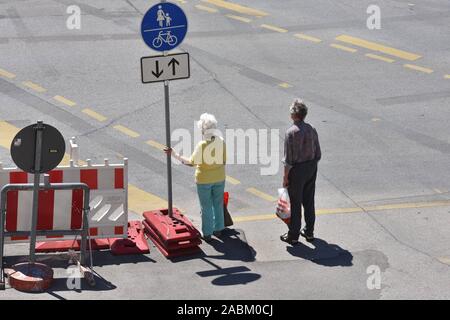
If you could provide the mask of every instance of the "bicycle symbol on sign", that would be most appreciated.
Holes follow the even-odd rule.
[[[159,35],[155,38],[154,39],[152,43],[155,48],[157,48],[161,47],[163,43],[166,43],[172,46],[176,45],[176,44],[178,40],[176,36],[171,34],[171,32],[170,31],[164,32],[165,31],[161,31],[157,34]]]

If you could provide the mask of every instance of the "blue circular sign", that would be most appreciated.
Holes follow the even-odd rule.
[[[188,22],[185,14],[180,7],[172,3],[165,2],[154,5],[150,8],[145,15],[141,24],[141,32],[144,42],[151,48],[157,51],[168,51],[174,49],[182,43],[187,32]]]

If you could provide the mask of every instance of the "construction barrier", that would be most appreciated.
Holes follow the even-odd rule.
[[[110,164],[106,158],[103,164],[91,164],[90,159],[85,166],[75,166],[72,160],[70,166],[59,166],[48,173],[50,183],[70,183],[78,182],[87,184],[91,190],[89,222],[91,239],[110,238],[127,238],[128,220],[128,164],[125,158],[123,164]],[[39,191],[39,202],[37,230],[55,230],[80,229],[82,224],[82,215],[83,193],[81,189],[77,190],[45,190]],[[10,191],[7,196],[6,231],[29,231],[31,227],[32,199],[33,195],[32,191]],[[3,168],[0,163],[0,190],[5,184],[28,183],[33,181],[33,175],[24,172],[16,168]],[[44,241],[68,239],[73,239],[73,236],[42,236],[37,238],[38,241]],[[8,237],[5,242],[20,242],[27,241],[29,237]]]

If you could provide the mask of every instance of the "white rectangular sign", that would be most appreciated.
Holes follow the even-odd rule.
[[[141,57],[141,67],[142,83],[147,83],[160,82],[168,80],[186,79],[190,77],[189,53],[179,53],[177,54],[164,55],[145,57]]]

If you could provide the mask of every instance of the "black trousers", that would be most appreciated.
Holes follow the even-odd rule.
[[[302,204],[304,208],[305,222],[306,223],[305,230],[308,235],[313,235],[315,219],[315,186],[317,174],[317,161],[314,160],[301,163],[296,165],[290,169],[288,178],[289,182],[288,191],[290,199],[291,209],[291,218],[289,226],[289,236],[294,239],[298,239],[301,228],[302,210]]]

